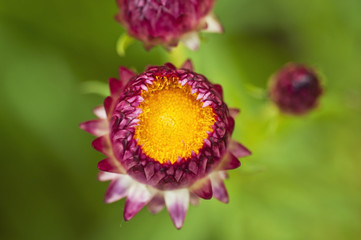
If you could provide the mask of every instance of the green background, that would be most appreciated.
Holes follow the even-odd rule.
[[[115,43],[124,30],[113,18],[117,10],[115,1],[75,0],[52,1],[36,0],[30,1],[0,0],[0,132],[1,136],[0,213],[0,239],[173,239],[268,239],[336,239],[361,239],[361,51],[361,2],[357,0],[250,0],[217,1],[215,11],[225,28],[225,34],[204,34],[199,52],[183,51],[176,64],[189,57],[193,60],[196,70],[224,87],[225,100],[229,106],[242,108],[242,113],[237,119],[234,137],[252,150],[253,155],[242,160],[242,167],[230,172],[230,178],[226,182],[231,202],[227,205],[214,200],[203,200],[199,206],[191,206],[181,231],[175,229],[166,210],[153,217],[145,208],[128,223],[122,219],[124,200],[108,205],[102,202],[107,183],[98,182],[96,164],[103,156],[91,148],[90,143],[94,137],[79,129],[78,123],[93,118],[92,108],[102,103],[104,97],[84,92],[84,82],[99,80],[99,86],[88,91],[101,91],[109,77],[117,77],[119,65],[131,67],[141,71],[149,64],[162,64],[170,59],[168,53],[159,47],[147,52],[139,42],[134,42],[126,51],[126,57],[117,56]],[[298,118],[278,115],[273,106],[264,98],[260,97],[270,75],[289,61],[305,63],[316,68],[322,76],[325,92],[318,109],[306,116]]]

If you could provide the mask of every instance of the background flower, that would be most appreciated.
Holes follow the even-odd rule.
[[[0,1],[0,106],[1,158],[0,239],[58,239],[117,240],[121,238],[158,240],[172,236],[172,240],[195,239],[277,239],[359,240],[361,235],[360,212],[360,157],[359,138],[361,131],[361,92],[360,21],[361,4],[357,1],[304,0],[298,1],[262,0],[217,1],[214,10],[226,29],[226,35],[209,34],[197,53],[185,50],[183,61],[188,57],[192,59],[196,70],[223,86],[225,101],[230,106],[241,106],[242,112],[237,118],[233,137],[237,140],[247,139],[247,145],[254,154],[242,161],[242,167],[229,172],[230,178],[226,183],[231,199],[227,205],[211,200],[189,208],[186,223],[180,232],[174,228],[166,210],[153,217],[148,211],[142,211],[128,223],[121,219],[125,200],[105,206],[102,198],[108,184],[98,182],[96,178],[96,164],[103,155],[90,149],[88,144],[94,137],[78,129],[79,122],[93,118],[92,109],[105,97],[83,92],[83,83],[93,79],[103,83],[106,90],[108,76],[118,76],[118,67],[123,66],[141,71],[149,64],[158,65],[168,61],[168,54],[160,47],[147,52],[139,41],[127,48],[127,58],[121,58],[115,53],[114,44],[122,30],[112,16],[118,10],[114,1],[63,0],[50,2],[41,0],[27,1]],[[318,109],[301,118],[282,116],[279,120],[279,130],[271,134],[266,123],[269,109],[265,107],[267,101],[254,98],[248,91],[248,85],[266,88],[269,76],[290,61],[301,62],[314,67],[322,74],[327,90]]]
[[[177,46],[180,40],[188,47],[193,50],[197,50],[200,44],[199,31],[216,32],[220,33],[224,30],[212,12],[212,10],[215,0],[141,0],[137,1],[125,0],[117,0],[119,11],[116,18],[127,30],[130,35],[142,41],[147,50],[157,45],[162,45],[168,49]]]
[[[270,78],[269,87],[268,92],[269,90],[270,99],[276,104],[280,111],[287,114],[298,115],[306,114],[317,106],[321,95],[323,91],[321,86],[321,82],[320,78],[315,70],[307,66],[290,62],[283,67]]]

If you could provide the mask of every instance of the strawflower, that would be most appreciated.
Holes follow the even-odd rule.
[[[142,42],[147,50],[157,45],[161,45],[168,49],[176,46],[180,40],[189,48],[193,50],[198,49],[200,42],[198,31],[214,32],[223,33],[223,28],[212,12],[214,0],[117,0],[117,4],[119,8],[119,12],[116,16],[116,20],[122,24],[130,35]]]
[[[289,63],[282,68],[270,78],[269,94],[271,99],[283,113],[294,115],[302,115],[308,113],[318,105],[319,99],[323,91],[318,74],[311,68],[304,65],[293,63]]]
[[[123,67],[120,68],[120,80],[111,78],[109,82],[111,95],[105,99],[104,106],[96,107],[94,112],[98,119],[85,122],[80,125],[82,129],[98,137],[92,143],[94,148],[108,157],[98,163],[100,181],[111,181],[105,196],[105,202],[110,203],[126,197],[124,212],[124,219],[128,221],[147,204],[149,209],[152,213],[158,213],[166,206],[176,228],[181,228],[185,218],[189,203],[197,204],[200,198],[209,199],[213,197],[225,203],[229,200],[224,181],[227,177],[227,171],[241,166],[238,158],[248,156],[251,152],[242,145],[231,138],[235,123],[234,119],[240,110],[230,108],[223,102],[222,89],[220,85],[210,83],[205,76],[193,72],[192,63],[188,60],[180,69],[176,69],[172,64],[168,63],[162,66],[152,66],[147,68],[145,72],[138,75]]]

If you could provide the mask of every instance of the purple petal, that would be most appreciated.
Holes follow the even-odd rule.
[[[123,86],[121,81],[119,80],[114,78],[110,78],[109,80],[109,84],[110,92],[112,97],[116,97],[121,90]]]
[[[227,127],[228,131],[232,133],[233,133],[234,128],[235,124],[235,121],[233,117],[228,117],[228,121],[229,123]]]
[[[223,100],[223,90],[222,86],[218,84],[215,84],[213,85],[215,89],[220,95],[222,100]]]
[[[240,110],[236,108],[229,108],[229,112],[231,117],[235,119],[239,114],[240,112]]]
[[[251,155],[251,151],[249,150],[244,146],[240,143],[236,141],[232,140],[230,143],[229,150],[234,156],[238,158],[245,157]]]
[[[160,212],[164,207],[165,205],[164,196],[159,194],[157,195],[155,195],[152,199],[147,205],[149,210],[152,214],[156,214]]]
[[[218,172],[216,173],[210,175],[210,176],[212,183],[213,196],[217,199],[222,202],[227,203],[229,202],[229,198],[228,195],[224,182]]]
[[[110,116],[112,112],[112,110],[113,98],[109,96],[105,98],[104,102],[104,106],[107,116]]]
[[[229,170],[237,168],[242,164],[240,162],[232,153],[228,152],[227,152],[225,156],[224,156],[222,161],[219,167],[219,169],[224,170]]]
[[[111,158],[107,158],[99,162],[97,166],[99,170],[107,172],[118,173],[120,173],[121,174],[125,172],[123,168],[120,164],[120,163],[115,160],[116,159]]]
[[[124,67],[120,67],[119,70],[120,80],[123,84],[124,87],[128,82],[129,80],[135,76],[137,76],[135,75],[137,74],[132,71]]]
[[[107,203],[111,203],[119,200],[127,196],[128,190],[132,183],[134,182],[129,176],[125,175],[118,175],[118,178],[112,181],[109,185],[105,195],[105,202]]]
[[[106,155],[108,155],[108,154],[110,150],[109,142],[107,137],[103,136],[97,138],[92,142],[92,146],[98,151]]]
[[[165,194],[165,202],[169,213],[174,224],[177,229],[180,229],[183,225],[186,214],[188,209],[189,201],[189,191],[186,189],[182,189],[180,190],[166,191]]]
[[[123,214],[125,221],[128,221],[135,216],[135,214],[139,212],[151,199],[152,195],[144,184],[137,183],[133,183],[133,185],[129,188],[128,195],[125,205],[124,214]]]
[[[106,112],[104,106],[99,106],[95,108],[94,109],[93,111],[96,116],[101,119],[106,119],[107,117]]]
[[[189,59],[187,59],[183,64],[181,67],[181,68],[191,71],[193,71],[193,64],[191,60]]]
[[[201,180],[200,180],[193,185],[191,189],[192,193],[193,193],[200,197],[204,199],[211,199],[212,197],[212,185],[210,180],[208,177]]]
[[[109,131],[108,127],[108,123],[106,120],[100,119],[96,119],[98,120],[92,120],[84,122],[80,124],[80,128],[96,136],[102,136],[108,133]]]

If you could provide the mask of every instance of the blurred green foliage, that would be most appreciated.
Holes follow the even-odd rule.
[[[0,0],[0,130],[1,136],[0,239],[169,239],[276,239],[318,239],[361,239],[361,123],[361,2],[357,0],[307,0],[299,1],[277,0],[248,0],[218,1],[215,10],[226,30],[224,35],[204,34],[199,52],[184,51],[178,63],[189,57],[193,60],[196,70],[224,87],[225,99],[229,106],[242,108],[242,114],[237,118],[234,136],[253,151],[253,156],[243,159],[241,168],[232,171],[226,184],[230,195],[230,203],[225,205],[215,200],[201,202],[199,206],[190,208],[183,229],[177,232],[165,210],[155,217],[144,209],[130,223],[122,220],[124,200],[110,205],[103,204],[103,195],[108,184],[96,181],[96,164],[103,156],[90,148],[91,136],[78,128],[78,123],[92,118],[92,108],[102,103],[104,97],[84,93],[84,82],[98,80],[101,89],[109,77],[117,77],[118,67],[122,65],[142,71],[148,64],[159,65],[171,58],[166,51],[158,47],[147,52],[137,40],[129,46],[124,57],[117,56],[115,44],[124,31],[113,19],[117,10],[115,1],[89,1],[83,0],[43,1]],[[307,116],[300,118],[277,115],[267,99],[257,98],[249,89],[266,88],[269,76],[288,61],[305,63],[316,68],[323,76],[325,92],[319,108]]]

